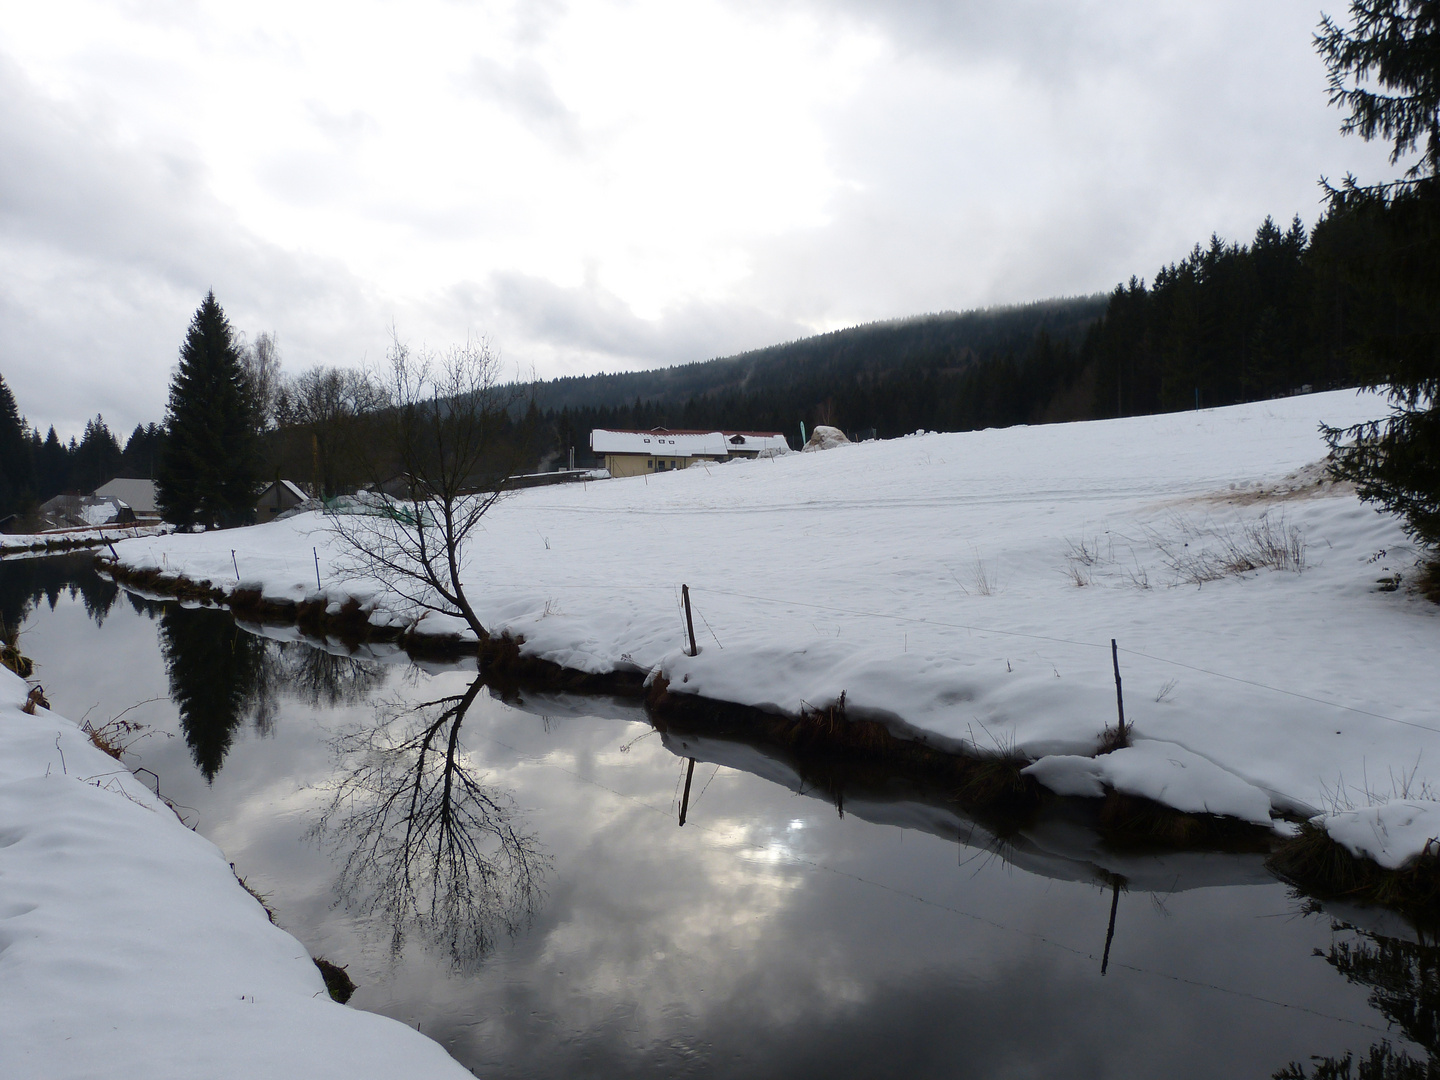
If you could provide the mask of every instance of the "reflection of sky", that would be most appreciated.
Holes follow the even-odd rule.
[[[769,1076],[1266,1075],[1290,1061],[1370,1046],[1385,1021],[1311,950],[1329,945],[1328,923],[1299,917],[1279,885],[1199,889],[1156,901],[1144,894],[1122,895],[1109,976],[1098,975],[1110,897],[1093,886],[1035,876],[926,833],[839,817],[833,806],[734,769],[697,764],[687,826],[675,826],[684,762],[634,721],[520,712],[481,695],[461,731],[470,762],[489,784],[509,792],[554,862],[544,903],[530,931],[502,944],[474,976],[452,975],[445,959],[412,944],[396,966],[386,956],[387,935],[335,906],[333,865],[306,836],[334,764],[325,733],[371,718],[371,706],[315,710],[283,696],[269,736],[242,727],[213,785],[206,786],[181,738],[150,737],[140,752],[166,795],[197,810],[201,833],[214,840],[310,950],[346,964],[361,987],[353,1003],[417,1024],[484,1076],[679,1074]],[[101,719],[168,689],[154,622],[119,604],[101,631],[69,600],[32,617],[23,641],[58,712]],[[466,674],[410,675],[397,666],[379,696],[421,699],[464,690]],[[179,730],[174,706],[163,700],[129,714],[163,731]]]

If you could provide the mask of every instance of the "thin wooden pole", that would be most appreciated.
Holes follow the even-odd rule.
[[[691,758],[688,765],[685,782],[679,819],[679,826],[683,827],[686,822],[688,810],[688,802],[695,763],[695,759]]]
[[[317,592],[322,590],[320,570],[318,559],[318,550],[316,547],[312,547],[312,554],[314,558],[317,581]]]
[[[693,657],[699,655],[693,625],[690,596],[687,584],[682,584],[682,596],[685,614],[690,650],[689,655]]]
[[[1116,639],[1112,638],[1112,657],[1117,695],[1118,727],[1119,732],[1123,739],[1125,732],[1125,720],[1123,706],[1122,686],[1120,670],[1118,664],[1118,647]]]

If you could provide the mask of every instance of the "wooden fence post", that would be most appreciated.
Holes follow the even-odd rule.
[[[694,632],[690,598],[688,584],[682,584],[682,596],[690,649],[689,655],[693,657],[698,655],[698,649]]]
[[[1118,662],[1118,647],[1116,639],[1112,638],[1112,658],[1117,695],[1118,727],[1119,734],[1123,742],[1125,734],[1125,720],[1123,708],[1123,702],[1121,678]]]

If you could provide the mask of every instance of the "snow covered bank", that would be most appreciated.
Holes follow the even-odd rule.
[[[161,535],[171,532],[171,525],[157,524],[140,526],[118,526],[99,528],[79,528],[45,533],[13,534],[0,535],[0,556],[10,556],[33,552],[43,553],[80,547],[93,547],[126,538]]]
[[[1357,858],[1369,858],[1384,869],[1399,870],[1421,853],[1440,854],[1440,802],[1429,800],[1398,799],[1383,804],[1358,810],[1340,811],[1319,819],[1329,837]]]
[[[394,1021],[333,1003],[303,945],[270,923],[261,906],[240,887],[220,850],[182,825],[131,773],[93,746],[74,724],[43,709],[30,716],[22,711],[27,686],[9,671],[0,668],[0,1017],[0,1074],[9,1080],[108,1077],[446,1077],[470,1076],[433,1041]]]
[[[676,691],[794,714],[846,698],[847,712],[944,749],[1015,750],[1030,758],[1093,755],[1116,710],[1109,641],[1117,637],[1136,752],[1095,767],[1091,786],[1124,783],[1176,805],[1223,795],[1238,817],[1259,820],[1270,812],[1309,815],[1344,800],[1358,806],[1399,793],[1385,776],[1440,780],[1440,672],[1440,610],[1408,591],[1415,555],[1395,521],[1359,504],[1349,489],[1323,481],[1320,422],[1343,426],[1384,414],[1377,397],[1337,392],[1214,410],[1100,422],[919,436],[643,477],[520,492],[494,508],[467,555],[466,579],[487,628],[524,638],[523,652],[581,671],[657,673]],[[309,514],[251,529],[127,541],[117,546],[123,565],[232,589],[240,585],[276,602],[321,601],[335,610],[352,598],[378,622],[415,622],[378,584],[345,576],[343,551],[323,515]],[[700,654],[688,657],[677,587],[690,585]],[[430,618],[418,628],[455,631],[455,622]]]

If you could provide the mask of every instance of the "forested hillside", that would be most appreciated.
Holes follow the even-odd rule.
[[[726,358],[655,371],[566,379],[537,385],[534,396],[558,447],[586,447],[592,427],[698,427],[785,431],[797,443],[800,423],[832,423],[854,431],[872,428],[884,438],[922,428],[945,430],[1002,425],[1053,418],[1083,416],[1091,407],[1087,394],[1067,404],[1063,399],[1077,369],[1075,359],[1086,331],[1105,310],[1105,297],[1084,297],[963,313],[946,313],[851,328]]]
[[[1374,213],[1357,214],[1340,199],[1309,235],[1297,217],[1285,231],[1267,217],[1248,245],[1216,238],[1155,273],[1150,284],[1135,277],[1105,298],[1082,298],[863,326],[728,358],[668,370],[561,380],[536,386],[536,404],[543,413],[546,446],[553,454],[572,446],[583,456],[592,427],[693,427],[780,430],[797,445],[802,424],[830,423],[852,432],[890,437],[919,429],[954,430],[1142,414],[1223,405],[1356,383],[1360,351],[1379,316],[1374,295],[1395,259],[1396,232]]]

